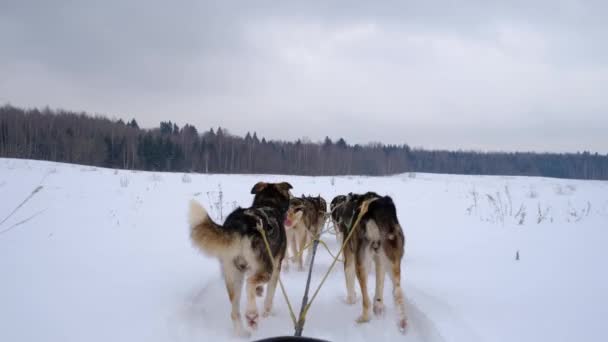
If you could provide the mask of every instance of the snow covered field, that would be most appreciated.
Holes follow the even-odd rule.
[[[384,318],[375,318],[364,326],[353,323],[362,307],[346,305],[344,279],[341,265],[335,269],[310,311],[303,334],[336,341],[400,340],[415,341],[605,341],[608,333],[604,326],[608,313],[608,182],[565,180],[540,178],[407,174],[390,177],[314,177],[234,175],[192,175],[126,171],[26,160],[0,159],[0,274],[0,341],[194,341],[239,340],[232,335],[228,300],[216,260],[201,255],[190,244],[186,219],[189,199],[196,198],[218,219],[237,205],[248,206],[253,198],[249,192],[254,182],[286,180],[294,186],[293,194],[322,194],[329,202],[334,195],[371,190],[393,196],[407,240],[402,283],[407,300],[410,329],[405,336],[398,334],[388,280],[385,289],[387,311]],[[275,299],[276,315],[262,320],[252,339],[293,333],[285,302],[279,290]],[[281,275],[293,304],[299,309],[306,273],[293,271]],[[320,248],[313,275],[313,289],[332,259]],[[333,235],[324,237],[334,251],[338,248]],[[38,186],[42,186],[14,214],[10,215]],[[373,273],[368,284],[374,285]]]

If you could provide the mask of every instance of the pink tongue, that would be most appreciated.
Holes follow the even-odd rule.
[[[285,219],[284,221],[284,225],[288,227],[290,227],[292,223],[292,221],[288,219]]]

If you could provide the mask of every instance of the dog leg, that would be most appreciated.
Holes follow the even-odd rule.
[[[247,288],[247,306],[246,317],[248,326],[253,329],[257,329],[258,325],[259,317],[256,301],[256,288],[263,283],[267,282],[269,277],[266,273],[258,273],[251,276],[247,279],[246,290]]]
[[[394,299],[398,314],[398,324],[399,330],[404,334],[407,326],[407,319],[405,309],[404,299],[404,295],[400,283],[400,260],[396,261],[391,260],[391,270],[390,274],[393,285],[393,293]]]
[[[282,263],[282,267],[285,272],[289,272],[289,260],[290,259],[289,254],[290,250],[292,254],[295,255],[295,249],[293,237],[293,232],[290,228],[286,233],[287,243],[287,247],[286,256]]]
[[[312,249],[309,249],[309,252],[307,252],[307,256],[305,262],[305,266],[308,267],[309,267],[312,257],[312,252],[311,254]],[[309,245],[310,245],[313,239],[313,235],[311,232],[307,231],[306,232],[306,244]]]
[[[247,325],[254,330],[257,329],[259,317],[256,300],[255,288],[257,287],[257,280],[255,276],[252,276],[247,279],[246,289],[247,293],[247,306],[246,315]]]
[[[294,262],[296,261],[298,255],[298,251],[299,251],[297,238],[298,236],[296,231],[292,231],[291,238],[291,248],[292,254],[291,261]]]
[[[307,232],[305,228],[298,228],[301,230],[300,235],[299,253],[297,261],[298,263],[298,271],[304,271],[303,260],[303,255],[305,250],[307,238]]]
[[[381,252],[374,253],[374,258],[376,273],[376,285],[374,298],[373,311],[376,316],[381,316],[384,312],[383,294],[384,286],[385,273],[384,266],[384,255],[380,254]]]
[[[264,303],[264,308],[263,317],[267,317],[272,313],[273,300],[275,293],[278,280],[280,273],[281,266],[279,265],[274,269],[267,287],[267,291],[266,296]]]
[[[241,337],[249,337],[250,333],[244,329],[241,318],[240,309],[240,302],[243,285],[244,274],[240,271],[231,263],[222,263],[225,282],[230,302],[231,302],[231,317],[235,334]]]
[[[338,245],[342,245],[343,238],[342,235],[341,231],[340,231],[338,223],[332,219],[333,229],[336,235],[336,243],[337,241]]]
[[[366,250],[365,246],[361,246],[356,256],[355,267],[356,271],[356,275],[358,279],[360,287],[362,299],[362,313],[360,317],[355,321],[358,323],[364,323],[370,321],[370,301],[367,288],[367,283],[366,260]]]
[[[354,287],[355,275],[355,265],[354,254],[348,250],[344,250],[344,258],[345,260],[344,265],[344,269],[346,285],[347,292],[346,303],[350,305],[355,304],[356,300],[356,296]]]

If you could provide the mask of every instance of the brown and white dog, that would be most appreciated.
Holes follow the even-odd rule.
[[[376,284],[373,308],[374,314],[381,315],[384,311],[383,294],[384,286],[385,268],[388,268],[389,274],[393,284],[393,295],[398,314],[398,327],[404,333],[407,325],[403,292],[401,286],[401,261],[403,257],[405,240],[403,232],[397,218],[395,205],[389,196],[381,196],[372,192],[362,194],[351,194],[338,196],[333,199],[330,206],[332,219],[344,240],[348,235],[351,229],[356,229],[344,249],[344,268],[347,291],[347,303],[355,304],[354,277],[357,276],[361,291],[363,308],[362,313],[357,322],[362,323],[370,320],[370,301],[367,289],[367,276],[366,265],[369,258],[373,259],[376,269]],[[364,202],[370,204],[356,227],[352,227],[360,213]]]
[[[270,183],[258,182],[250,192],[255,195],[252,206],[248,208],[237,208],[228,216],[222,226],[212,221],[203,207],[195,201],[191,201],[189,215],[192,243],[206,254],[218,258],[220,262],[229,298],[232,306],[231,317],[235,331],[240,336],[247,336],[251,334],[243,328],[240,312],[240,299],[245,276],[247,300],[246,318],[249,327],[253,329],[257,328],[259,317],[256,301],[256,293],[261,296],[264,284],[268,283],[263,315],[267,316],[271,313],[273,299],[281,267],[281,263],[286,253],[286,234],[283,224],[289,205],[291,195],[289,191],[292,187],[289,183]],[[275,261],[274,266],[258,227],[262,227],[264,231]]]
[[[300,271],[304,270],[303,257],[303,248],[316,236],[320,234],[324,224],[327,207],[326,201],[320,196],[312,197],[303,196],[301,197],[295,197],[290,200],[290,206],[285,219],[285,227],[287,235],[288,246],[292,253],[292,257],[297,264]],[[308,253],[306,263],[308,265],[312,254]],[[284,265],[286,271],[289,267],[287,260]]]

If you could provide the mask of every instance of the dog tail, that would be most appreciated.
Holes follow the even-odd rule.
[[[370,203],[369,210],[370,216],[375,222],[382,232],[381,234],[390,241],[394,241],[395,246],[401,245],[401,253],[403,253],[403,247],[405,244],[405,235],[397,217],[396,208],[392,198],[388,196],[384,196]]]
[[[375,220],[377,224],[382,225],[388,228],[394,229],[400,227],[396,212],[396,208],[393,201],[391,197],[387,196],[378,198],[371,202],[369,206],[368,211],[371,217]]]
[[[210,218],[206,210],[195,200],[191,200],[188,217],[190,229],[190,236],[193,244],[206,254],[210,256],[218,256],[230,246],[234,241],[234,235],[224,229]]]

